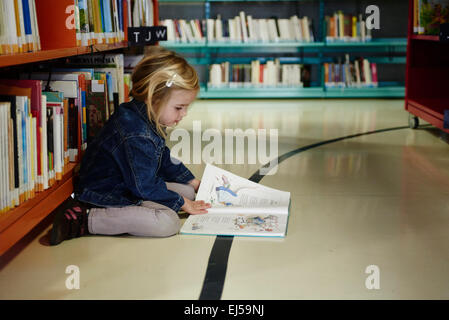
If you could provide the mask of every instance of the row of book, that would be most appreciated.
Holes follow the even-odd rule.
[[[20,80],[0,79],[0,139],[1,143],[0,188],[0,212],[2,213],[34,197],[36,193],[51,187],[56,181],[61,180],[68,167],[69,162],[77,162],[90,141],[94,138],[121,102],[126,102],[131,84],[129,74],[123,73],[123,54],[104,55],[82,56],[72,59],[62,68],[54,68],[50,71],[19,75]]]
[[[277,87],[281,86],[290,87],[304,87],[302,79],[305,69],[304,65],[298,64],[281,64],[278,58],[273,60],[269,60],[264,64],[257,60],[251,61],[251,64],[235,64],[231,65],[228,61],[220,64],[211,64],[209,70],[209,87],[238,86],[262,86]]]
[[[167,27],[167,40],[184,43],[200,42],[206,39],[210,42],[216,41],[220,42],[225,41],[249,43],[254,42],[271,42],[288,41],[313,42],[314,38],[312,30],[312,20],[307,17],[299,18],[296,14],[288,19],[255,19],[250,15],[246,15],[244,11],[241,11],[238,16],[226,21],[222,20],[219,14],[216,19],[191,20],[175,19],[165,19],[161,21],[161,24]]]
[[[36,13],[36,5],[35,0],[2,0],[0,3],[0,54],[10,54],[26,52],[32,52],[40,50],[41,46],[40,42],[39,31]]]
[[[449,23],[449,0],[413,0],[413,32],[416,34],[439,35],[440,29],[440,24],[445,23]]]
[[[325,86],[329,88],[337,87],[344,88],[378,87],[377,63],[370,63],[368,59],[358,58],[351,62],[347,54],[344,64],[340,62],[336,63],[323,63]]]
[[[325,17],[325,21],[326,39],[327,42],[334,42],[338,41],[343,42],[361,42],[370,41],[372,38],[371,31],[366,25],[366,21],[364,21],[361,14],[357,15],[353,15],[345,14],[341,11],[336,11],[333,15]]]
[[[76,10],[75,19],[77,34],[77,44],[82,46],[105,43],[116,43],[126,39],[127,27],[154,26],[154,15],[153,0],[74,0]]]
[[[127,27],[154,26],[154,13],[153,0],[64,0],[67,5],[64,12],[54,12],[54,14],[60,14],[67,17],[64,28],[76,30],[76,46],[86,46],[95,44],[114,43],[127,40]],[[52,8],[54,4],[50,1],[24,0],[1,0],[0,5],[0,54],[11,54],[37,51],[41,49],[39,26],[46,30],[54,28],[52,19],[48,19],[49,13],[53,14]],[[58,10],[62,6],[58,5]]]

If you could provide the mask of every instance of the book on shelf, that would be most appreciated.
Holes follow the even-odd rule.
[[[440,24],[447,23],[449,22],[449,0],[413,0],[413,30],[414,34],[431,35],[439,35],[440,31]]]
[[[95,79],[91,80],[87,80],[87,91],[88,93],[86,97],[87,112],[88,130],[88,144],[93,140],[109,118],[109,110],[107,100],[107,86],[104,80],[100,79]]]
[[[201,180],[200,186],[195,201],[201,200],[211,204],[207,214],[190,215],[185,222],[180,231],[181,234],[192,235],[217,235],[240,236],[269,237],[286,237],[291,196],[289,192],[273,189],[248,180],[220,168],[207,164]]]
[[[0,54],[12,54],[28,52],[34,52],[40,50],[41,46],[40,41],[39,30],[36,15],[36,9],[35,0],[2,0],[0,3],[0,31]]]
[[[110,85],[112,96],[108,98],[114,102],[110,107],[111,109],[111,114],[117,106],[125,101],[124,82],[124,54],[92,54],[90,55],[83,55],[69,58],[67,65],[73,67],[92,68],[96,71],[106,73],[110,78]]]
[[[220,64],[212,64],[209,68],[209,81],[208,85],[211,87],[272,87],[304,87],[303,81],[304,65],[300,64],[281,64],[278,58],[273,60],[267,60],[264,65],[258,60],[251,61],[251,64],[231,64],[227,61]]]
[[[336,63],[323,63],[325,88],[362,88],[377,87],[378,85],[377,63],[370,63],[368,59],[360,58],[356,59],[352,62],[350,62],[349,55],[346,55],[344,64],[340,61]]]
[[[372,40],[371,30],[366,26],[366,22],[361,14],[358,15],[346,14],[340,10],[329,16],[325,16],[324,25],[325,36],[326,42],[364,42]]]
[[[222,20],[219,14],[216,19],[199,20],[199,19],[188,20],[180,19],[161,19],[161,24],[167,27],[167,40],[172,42],[189,43],[201,42],[207,40],[209,42],[235,42],[248,43],[261,42],[265,43],[274,42],[314,42],[314,37],[312,27],[312,20],[307,17],[300,18],[296,15],[286,18],[257,19],[250,15],[247,15],[244,11],[240,11],[238,15],[232,18]]]

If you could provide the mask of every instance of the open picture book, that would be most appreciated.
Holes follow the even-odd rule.
[[[211,204],[211,208],[207,209],[208,213],[189,216],[180,230],[180,234],[213,235],[251,236],[272,237],[285,237],[288,223],[290,199],[290,193],[270,188],[248,180],[212,165],[207,164],[201,180],[200,186],[195,200],[202,200]]]

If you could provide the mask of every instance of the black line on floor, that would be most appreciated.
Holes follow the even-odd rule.
[[[212,249],[201,294],[199,300],[220,300],[222,293],[225,279],[228,262],[228,259],[233,240],[233,236],[217,236]]]
[[[229,255],[234,237],[232,236],[217,236],[214,243],[210,256],[206,273],[202,289],[199,300],[217,300],[221,299],[223,289],[226,275]],[[398,130],[409,128],[409,126],[402,126],[400,127],[396,127],[383,129],[361,133],[323,141],[293,150],[282,155],[277,158],[277,166],[283,161],[301,152],[328,144],[366,135]],[[250,177],[249,180],[254,182],[259,183],[265,175],[260,175],[260,169]],[[270,163],[269,163],[261,167],[264,168],[270,168]]]

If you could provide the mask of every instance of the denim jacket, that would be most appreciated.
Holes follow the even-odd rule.
[[[169,148],[165,145],[165,141],[157,132],[154,123],[150,121],[147,115],[145,102],[133,101],[121,104],[104,126],[97,136],[89,145],[82,159],[80,171],[79,182],[75,187],[75,195],[78,200],[99,207],[120,207],[132,205],[139,205],[145,200],[153,201],[166,206],[177,212],[185,202],[179,194],[167,189],[165,182],[189,183],[194,177],[191,172],[178,160],[176,165],[171,161]]]

